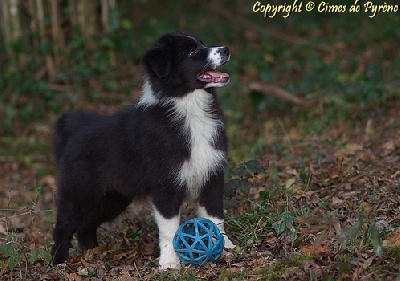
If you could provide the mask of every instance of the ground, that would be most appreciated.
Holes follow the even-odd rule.
[[[298,118],[305,109],[298,109],[282,112],[265,112],[256,117],[256,129],[265,142],[267,148],[262,156],[231,168],[227,174],[226,199],[227,232],[238,245],[235,250],[227,252],[214,264],[192,268],[184,267],[178,271],[158,271],[157,266],[158,251],[156,226],[146,206],[132,207],[114,222],[105,224],[99,231],[101,246],[82,254],[74,241],[70,262],[64,267],[51,267],[49,260],[52,227],[54,222],[55,190],[54,167],[49,150],[51,130],[50,124],[38,125],[30,134],[13,139],[1,138],[2,148],[14,151],[16,156],[2,156],[1,167],[2,205],[0,231],[3,241],[0,250],[2,256],[0,274],[4,280],[16,279],[33,280],[150,280],[398,280],[400,264],[400,150],[400,122],[398,116],[400,103],[396,101],[387,105],[384,115],[362,119],[349,120],[329,127],[320,134],[308,130],[314,121]],[[251,139],[251,133],[245,123],[237,127]]]

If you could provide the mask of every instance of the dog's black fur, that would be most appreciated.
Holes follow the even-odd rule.
[[[53,144],[53,149],[58,171],[58,201],[57,222],[53,233],[55,243],[52,250],[53,264],[64,263],[68,258],[68,251],[72,237],[76,233],[80,247],[84,250],[97,246],[96,230],[101,223],[116,218],[136,198],[140,199],[150,197],[156,210],[166,219],[178,215],[183,202],[190,197],[187,187],[176,180],[176,175],[184,162],[190,159],[192,147],[190,139],[191,133],[185,124],[185,118],[175,112],[174,103],[168,99],[180,99],[197,89],[204,89],[209,95],[210,106],[206,113],[210,120],[222,123],[222,113],[217,101],[214,87],[207,87],[210,82],[198,80],[197,74],[214,69],[207,62],[209,51],[197,37],[186,32],[176,31],[160,37],[143,57],[145,76],[152,99],[137,104],[114,115],[106,116],[82,111],[78,111],[63,115],[56,123]],[[227,141],[223,125],[218,127],[211,140],[213,149],[223,152],[224,158],[222,163],[215,164],[205,177],[196,200],[204,207],[209,215],[223,219],[223,173],[227,151]],[[230,57],[227,48],[222,48],[220,56],[227,61]]]

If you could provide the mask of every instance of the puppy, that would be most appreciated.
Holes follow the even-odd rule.
[[[114,115],[106,116],[80,111],[73,112],[62,116],[56,123],[53,144],[53,150],[58,170],[58,203],[57,220],[53,235],[55,244],[52,249],[53,264],[59,264],[67,261],[70,242],[75,232],[80,246],[84,250],[98,246],[96,232],[101,223],[113,219],[126,209],[133,199],[141,199],[150,198],[154,209],[155,220],[159,229],[159,245],[160,249],[159,268],[179,268],[179,261],[172,244],[173,237],[180,223],[180,213],[183,203],[188,200],[198,202],[198,216],[210,219],[217,224],[224,236],[226,248],[235,247],[225,234],[223,206],[224,172],[227,156],[227,140],[221,110],[214,90],[229,83],[229,74],[217,72],[217,68],[229,61],[230,53],[228,47],[206,47],[202,41],[192,34],[181,31],[174,31],[166,34],[157,39],[143,57],[144,71],[144,84],[141,98],[137,104]]]

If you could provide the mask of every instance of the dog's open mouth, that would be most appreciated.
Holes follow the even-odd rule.
[[[197,77],[198,80],[209,83],[227,83],[229,80],[229,74],[225,73],[218,72],[213,70],[209,70],[198,74]]]

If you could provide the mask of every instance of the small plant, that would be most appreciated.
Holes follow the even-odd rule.
[[[132,241],[139,241],[140,239],[140,235],[136,229],[128,229],[126,232],[126,238],[132,239]]]
[[[51,253],[47,250],[43,248],[41,248],[37,251],[32,251],[29,259],[29,263],[32,264],[36,261],[41,259],[45,259],[46,261],[50,262],[52,258],[51,255]]]
[[[257,160],[250,160],[240,164],[235,168],[227,173],[231,177],[228,181],[225,186],[225,190],[229,193],[235,193],[239,191],[246,193],[248,193],[248,189],[250,184],[249,180],[257,178],[258,175],[266,175],[266,168],[261,165]]]
[[[248,209],[246,212],[231,219],[226,220],[230,227],[230,231],[236,239],[240,240],[243,245],[248,245],[250,240],[253,242],[258,240],[262,237],[267,233],[271,231],[272,220],[270,218],[270,210],[262,206],[255,203],[256,202],[249,201],[250,204],[254,203],[254,208]]]
[[[0,245],[0,256],[4,259],[6,260],[7,265],[9,269],[13,269],[16,265],[20,266],[22,262],[22,257],[21,253],[22,247],[13,241],[13,237],[14,236],[10,235]]]
[[[281,235],[289,236],[292,240],[293,242],[297,237],[297,232],[293,224],[294,224],[294,220],[295,218],[291,212],[287,211],[285,211],[280,215],[280,219],[272,225],[275,231],[278,236]]]
[[[374,220],[367,218],[369,217],[362,216],[350,226],[343,226],[336,229],[338,240],[339,245],[344,249],[349,250],[353,248],[355,252],[361,255],[361,253],[367,249],[372,246],[374,251],[377,256],[383,256],[383,243],[382,238],[384,230],[379,228]]]
[[[7,238],[0,242],[0,257],[2,261],[1,268],[7,268],[10,270],[17,268],[23,269],[39,260],[44,260],[47,262],[51,262],[51,255],[49,251],[45,248],[41,248],[32,251],[25,246],[17,242],[17,238],[15,234],[10,234]]]
[[[244,201],[246,204],[243,210],[244,213],[235,215],[235,219],[227,219],[227,221],[230,226],[231,231],[245,246],[248,241],[255,241],[266,232],[268,232],[271,226],[271,222],[268,218],[269,209],[268,206],[261,205],[257,202],[249,197],[250,188],[251,184],[251,180],[257,179],[258,175],[265,177],[266,173],[266,168],[261,165],[257,160],[250,160],[240,164],[235,168],[233,169],[232,178],[228,180],[225,187],[227,194],[240,195],[242,206]],[[235,197],[234,204],[239,203]]]

